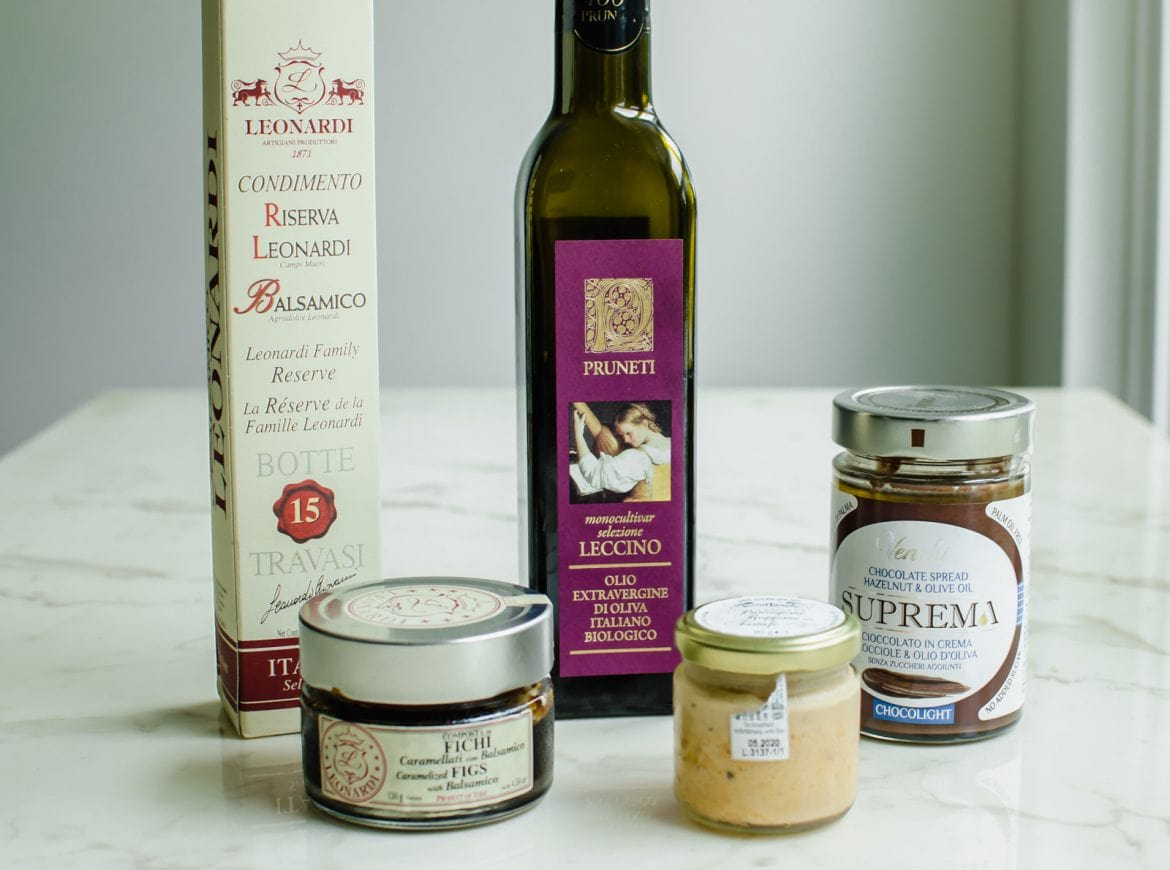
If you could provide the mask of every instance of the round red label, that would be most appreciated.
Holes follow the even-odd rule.
[[[311,479],[298,483],[287,484],[273,507],[278,530],[297,543],[302,543],[325,536],[337,517],[334,492]]]

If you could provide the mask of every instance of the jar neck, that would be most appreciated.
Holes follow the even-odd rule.
[[[767,699],[775,690],[779,674],[744,674],[715,670],[684,660],[683,672],[690,681],[698,685],[715,690],[746,693],[758,696],[762,701]],[[785,673],[787,690],[791,697],[814,691],[848,677],[852,668],[849,662],[822,670],[804,671],[793,670]]]
[[[302,703],[309,709],[319,712],[327,712],[342,718],[360,721],[389,717],[441,722],[459,719],[504,713],[519,708],[552,706],[552,678],[546,677],[533,684],[519,687],[489,698],[436,704],[399,704],[350,699],[325,689],[312,686],[305,681],[302,685]]]
[[[929,460],[901,457],[879,457],[845,450],[834,459],[834,465],[838,470],[871,476],[927,478],[959,478],[973,480],[1007,480],[1027,475],[1029,466],[1027,454],[963,460]]]
[[[640,114],[652,111],[650,91],[650,16],[648,0],[558,0],[555,67],[556,88],[554,114],[601,114],[624,109]]]

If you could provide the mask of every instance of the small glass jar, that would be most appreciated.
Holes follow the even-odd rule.
[[[552,665],[551,602],[526,588],[495,581],[460,578],[404,578],[350,587],[312,599],[300,610],[303,774],[308,797],[323,812],[360,824],[391,829],[434,829],[462,827],[505,818],[532,807],[552,785],[554,694],[549,674]]]
[[[858,620],[825,603],[786,595],[727,598],[687,612],[676,627],[676,642],[683,659],[674,674],[675,796],[689,816],[708,826],[736,831],[770,833],[796,831],[827,823],[843,815],[853,803],[857,789],[859,681],[849,662],[859,649]]]
[[[1023,396],[998,389],[918,386],[877,388],[843,392],[834,399],[833,437],[845,450],[834,459],[832,600],[858,617],[862,626],[862,648],[853,664],[862,678],[861,726],[863,734],[895,741],[954,742],[993,736],[1014,725],[1022,715],[1026,663],[1030,511],[1029,452],[1033,438],[1034,404]]]

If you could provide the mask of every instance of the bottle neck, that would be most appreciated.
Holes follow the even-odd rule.
[[[650,13],[648,0],[558,0],[556,55],[556,90],[554,112],[562,114],[585,113],[608,113],[618,108],[641,113],[652,111],[650,88]]]

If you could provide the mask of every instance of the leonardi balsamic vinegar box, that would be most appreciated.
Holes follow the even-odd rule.
[[[206,206],[206,295],[214,588],[219,692],[232,721],[244,737],[298,731],[300,675],[296,617],[302,603],[320,592],[379,577],[378,385],[374,197],[372,0],[203,0]]]

